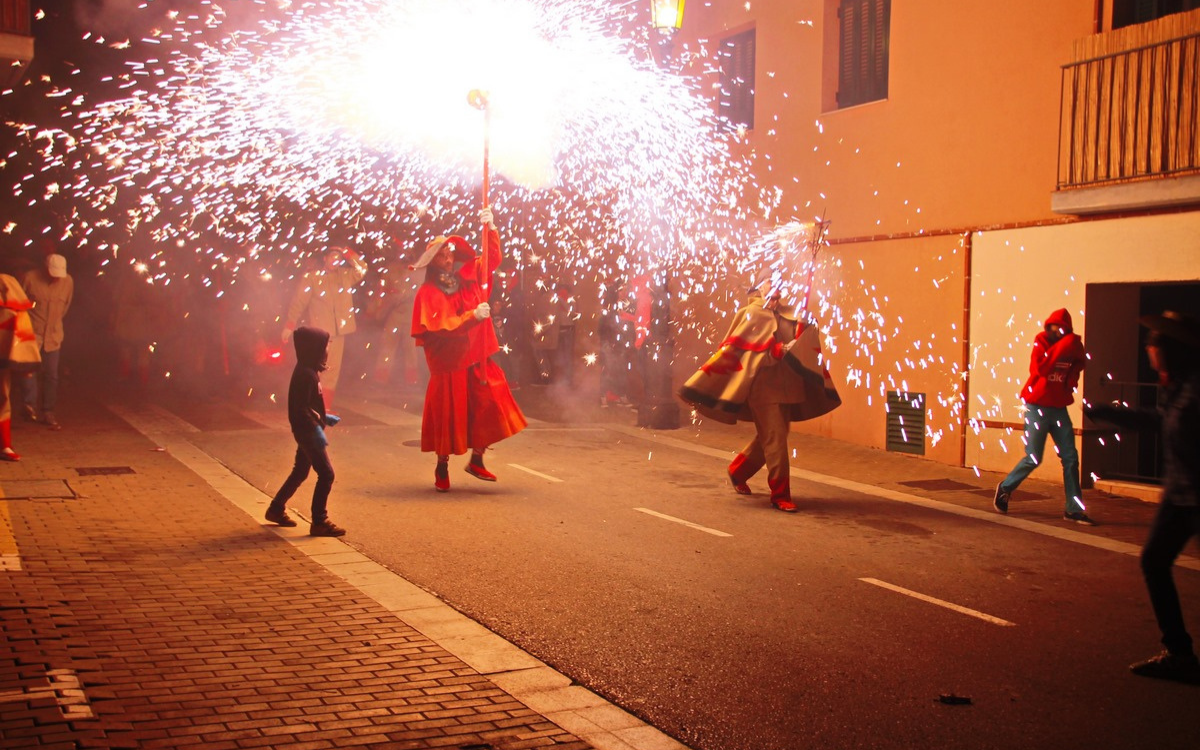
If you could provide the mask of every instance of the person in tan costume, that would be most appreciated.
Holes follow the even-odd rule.
[[[13,450],[11,439],[11,373],[22,374],[35,371],[40,367],[40,352],[29,313],[32,304],[17,280],[6,274],[0,274],[0,460],[14,462],[20,460],[20,455]]]
[[[324,399],[327,409],[332,405],[340,374],[345,348],[345,338],[356,330],[356,322],[352,289],[366,274],[367,266],[358,253],[346,247],[334,247],[325,254],[323,269],[305,275],[288,305],[282,340],[287,343],[299,322],[329,332],[330,336],[327,369],[322,378]]]
[[[753,494],[747,481],[762,468],[767,467],[771,505],[785,513],[798,510],[790,492],[790,469],[787,440],[791,422],[810,419],[827,413],[841,404],[822,355],[819,331],[814,321],[804,319],[782,301],[780,292],[753,288],[746,305],[736,313],[728,333],[716,353],[687,380],[678,395],[703,415],[731,425],[740,420],[755,423],[755,437],[735,457],[728,468],[729,479],[738,494]]]

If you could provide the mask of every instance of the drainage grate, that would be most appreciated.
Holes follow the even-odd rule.
[[[78,497],[65,481],[60,479],[51,480],[12,480],[0,482],[0,497],[7,499],[77,498]]]
[[[131,467],[123,466],[115,467],[78,467],[73,469],[81,476],[118,475],[135,473]]]

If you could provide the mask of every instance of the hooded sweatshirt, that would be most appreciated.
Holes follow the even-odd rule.
[[[292,432],[297,442],[311,445],[315,442],[325,445],[322,426],[327,422],[319,374],[326,366],[327,350],[330,334],[322,329],[304,326],[297,329],[292,337],[297,357],[297,363],[293,371],[288,392],[288,417]]]
[[[1043,330],[1035,339],[1030,362],[1030,376],[1022,390],[1021,397],[1027,404],[1049,407],[1064,407],[1073,403],[1073,392],[1078,385],[1079,373],[1084,367],[1086,355],[1081,338],[1073,332],[1071,317],[1066,309],[1055,310],[1046,320]],[[1049,330],[1051,325],[1058,325],[1062,331],[1061,338],[1054,340]]]

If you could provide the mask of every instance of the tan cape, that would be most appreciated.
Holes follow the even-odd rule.
[[[813,320],[798,321],[792,309],[780,305],[775,312],[765,309],[763,296],[755,291],[747,305],[736,314],[727,335],[718,349],[681,387],[678,396],[704,416],[727,424],[752,420],[748,402],[752,387],[768,389],[768,400],[788,406],[790,421],[802,421],[825,415],[842,404],[825,363],[829,360],[823,355],[820,331]]]

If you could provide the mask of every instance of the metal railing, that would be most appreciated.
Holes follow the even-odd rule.
[[[26,36],[31,35],[31,19],[30,0],[0,0],[0,33],[18,34]]]
[[[1161,435],[1157,432],[1142,432],[1114,428],[1110,425],[1100,424],[1100,431],[1114,434],[1120,437],[1109,444],[1111,452],[1103,468],[1105,478],[1132,481],[1142,483],[1157,484],[1161,482],[1162,462]],[[1161,386],[1156,382],[1108,381],[1108,385],[1117,387],[1117,401],[1142,409],[1155,409],[1162,398]]]
[[[1197,132],[1200,103],[1200,34],[1193,34],[1064,65],[1062,69],[1058,178],[1058,189],[1200,172],[1200,139]]]

